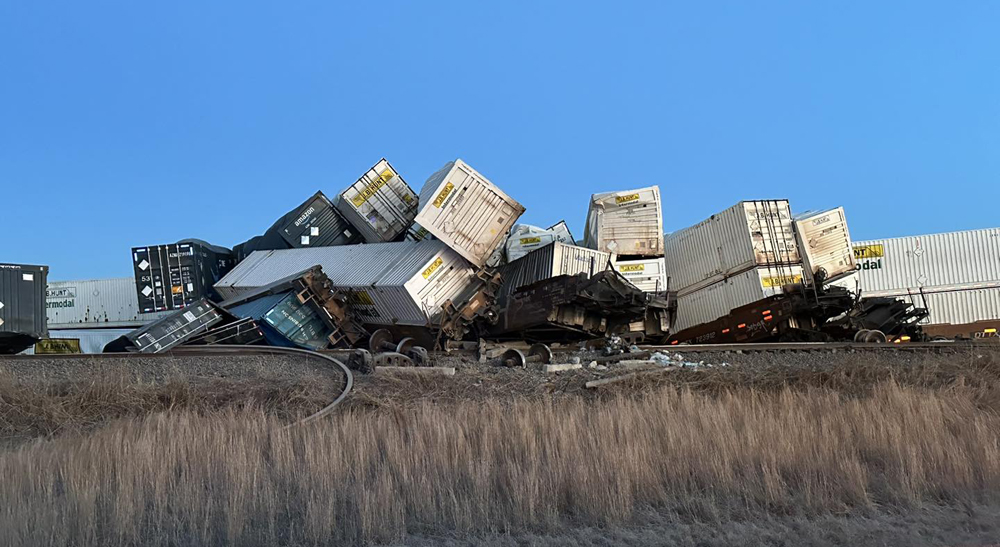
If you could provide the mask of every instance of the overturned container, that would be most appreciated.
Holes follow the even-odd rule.
[[[278,234],[293,248],[299,248],[347,245],[362,242],[358,231],[338,211],[334,203],[321,192],[317,193],[297,208],[283,216],[269,231],[277,230]]]
[[[418,224],[477,267],[483,266],[498,247],[502,245],[515,221],[524,211],[524,207],[511,198],[461,159],[446,163],[446,165],[427,179],[420,193],[420,209],[415,219]]]
[[[615,260],[614,268],[627,280],[642,291],[648,293],[661,293],[667,290],[667,277],[665,271],[665,262],[663,258],[653,259],[623,260]]]
[[[139,310],[141,314],[181,309],[204,298],[213,299],[217,297],[212,286],[232,267],[234,262],[231,251],[226,248],[212,245],[198,239],[188,239],[172,244],[132,248],[135,284]]]
[[[663,255],[663,222],[660,195],[658,185],[634,190],[594,194],[591,198],[585,230],[585,246],[595,249],[620,255],[624,257],[658,257]]]
[[[856,262],[844,211],[842,206],[834,209],[817,213],[807,213],[796,218],[794,222],[798,246],[803,262],[805,279],[810,284],[822,284],[856,274]]]
[[[507,264],[500,269],[502,284],[497,296],[498,305],[503,308],[511,294],[520,288],[544,280],[563,275],[573,276],[583,274],[588,278],[608,268],[611,257],[609,253],[559,242],[550,242],[549,244],[528,253],[522,257]]]
[[[174,312],[141,328],[126,334],[125,338],[141,353],[159,353],[167,351],[225,321],[228,316],[221,308],[206,299],[202,299],[189,304],[183,309]]]
[[[741,202],[693,226],[672,233],[664,242],[667,275],[671,278],[671,289],[682,295],[723,280],[728,277],[759,266],[800,264],[801,260],[795,239],[795,233],[788,200],[757,200]]]
[[[319,264],[330,280],[331,289],[345,293],[352,314],[360,323],[390,327],[405,326],[430,328],[448,331],[448,336],[457,337],[472,318],[489,313],[498,280],[482,278],[470,264],[441,241],[399,242],[310,249],[297,249],[253,253],[217,284],[218,290],[226,294],[236,295],[257,289],[292,273]]]
[[[341,193],[336,204],[338,210],[359,232],[364,241],[370,243],[390,242],[400,239],[412,224],[417,212],[417,196],[393,167],[383,158],[378,162],[353,184]]]
[[[695,291],[678,295],[676,320],[672,326],[672,331],[676,333],[693,326],[708,323],[726,315],[732,310],[776,295],[783,294],[792,286],[801,284],[803,280],[803,271],[801,265],[788,265],[784,266],[757,267],[729,277],[723,281],[718,282]]]
[[[505,245],[507,260],[512,261],[516,260],[535,250],[555,242],[574,245],[573,240],[564,222],[561,222],[551,228],[547,229],[525,224],[519,224],[514,226]]]

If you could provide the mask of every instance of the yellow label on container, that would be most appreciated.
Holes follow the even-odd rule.
[[[802,280],[802,276],[798,274],[794,275],[788,276],[774,276],[762,278],[762,286],[765,288],[770,288],[781,287],[785,285],[800,283]]]
[[[885,256],[884,251],[884,246],[881,244],[875,244],[871,245],[854,246],[853,250],[856,259],[861,259],[880,258]]]
[[[444,187],[438,195],[433,202],[434,207],[441,208],[444,202],[453,190],[455,186],[449,182]]]
[[[354,291],[348,294],[348,303],[355,305],[374,305],[374,302],[370,295],[365,291]]]
[[[357,194],[351,200],[355,207],[359,207],[376,194],[378,190],[393,178],[394,174],[390,169],[386,169],[376,180],[370,183]]]
[[[623,205],[638,201],[640,197],[638,193],[633,193],[633,194],[621,196],[616,196],[615,199],[617,205]]]
[[[422,273],[423,279],[427,279],[443,264],[443,260],[441,257],[437,257]]]
[[[537,243],[541,243],[541,239],[538,237],[529,237],[525,238],[520,238],[520,244],[525,245]]]
[[[38,355],[53,354],[78,354],[82,353],[79,339],[45,339],[37,341],[34,348],[34,353]]]
[[[640,272],[644,272],[644,264],[636,264],[632,265],[619,265],[619,271],[625,273]]]

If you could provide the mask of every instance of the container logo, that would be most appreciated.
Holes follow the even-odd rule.
[[[640,197],[638,193],[633,193],[633,194],[617,196],[615,198],[616,204],[620,206],[628,204],[639,201]]]
[[[46,291],[46,298],[49,299],[75,298],[76,288],[74,287],[62,287],[58,288],[48,288]]]
[[[860,260],[862,259],[881,258],[885,256],[883,244],[874,244],[872,245],[853,246],[854,258]]]
[[[619,265],[619,272],[625,273],[644,272],[644,264],[636,264],[632,265]]]
[[[82,353],[79,339],[44,339],[37,342],[34,349],[35,354],[43,355],[46,354],[78,354]]]
[[[70,308],[75,307],[75,300],[72,298],[65,298],[67,299],[55,300],[48,300],[46,303],[46,309],[55,309]]]
[[[541,243],[541,238],[537,237],[529,237],[525,238],[520,238],[520,244],[523,245],[534,244]]]
[[[452,192],[454,188],[453,184],[449,182],[444,187],[432,203],[435,208],[441,208],[444,203]]]
[[[376,180],[370,183],[358,193],[358,194],[351,198],[351,202],[357,207],[361,206],[369,199],[376,194],[379,189],[395,176],[393,172],[389,169],[384,170]]]
[[[762,278],[762,286],[765,288],[773,288],[780,287],[791,284],[801,283],[802,279],[801,274],[794,274],[796,275],[780,276],[771,276]]]
[[[315,207],[311,206],[305,211],[301,214],[295,222],[294,224],[297,228],[299,226],[308,219],[310,215],[315,212]]]
[[[429,279],[434,273],[443,264],[443,260],[441,257],[437,257],[422,273],[422,277],[425,279]]]

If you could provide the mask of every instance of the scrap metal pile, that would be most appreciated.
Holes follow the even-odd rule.
[[[132,249],[137,295],[142,313],[171,312],[107,345],[105,351],[163,352],[184,344],[264,344],[320,350],[364,348],[418,364],[426,361],[427,351],[445,349],[450,342],[484,340],[573,341],[618,334],[666,339],[674,309],[664,273],[662,215],[658,187],[593,196],[584,243],[577,245],[564,221],[545,229],[516,223],[525,208],[461,159],[449,162],[427,179],[418,195],[384,158],[333,199],[319,191],[264,231],[229,250],[196,240]]]

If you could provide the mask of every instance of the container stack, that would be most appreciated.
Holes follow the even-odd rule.
[[[666,273],[670,281],[670,289],[677,292],[677,317],[673,327],[674,332],[719,318],[733,309],[782,292],[785,286],[803,282],[802,262],[796,241],[795,229],[788,200],[757,200],[741,202],[691,227],[672,233],[665,241]]]
[[[586,225],[585,243],[587,247],[613,254],[615,267],[629,282],[648,293],[660,293],[668,290],[665,274],[663,224],[661,200],[658,185],[634,190],[595,194],[591,198]]]
[[[212,287],[234,264],[232,253],[229,249],[212,245],[200,240],[189,239],[173,244],[132,248],[132,255],[139,312],[148,313],[180,309],[204,298],[217,297]]]

